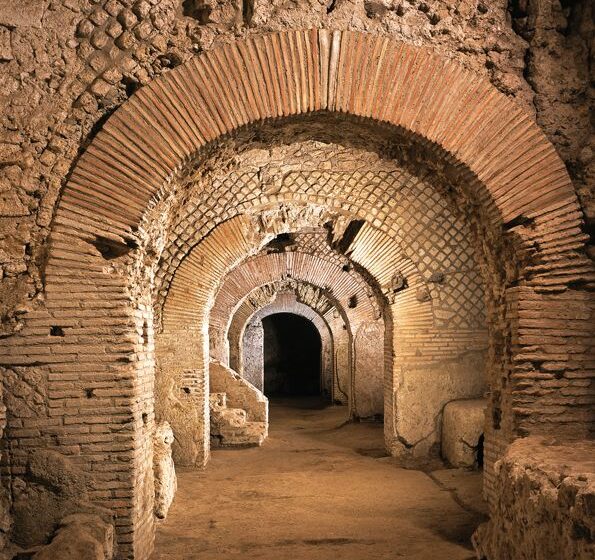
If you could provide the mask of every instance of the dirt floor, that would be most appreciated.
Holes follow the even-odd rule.
[[[480,498],[481,474],[466,471],[442,469],[425,472],[401,468],[383,452],[382,425],[371,423],[345,424],[345,407],[324,407],[311,401],[278,401],[271,404],[270,437],[261,448],[215,450],[205,471],[178,470],[178,492],[167,519],[158,526],[154,560],[217,560],[221,559],[314,560],[372,560],[376,559],[469,560],[475,558],[469,543],[471,533],[483,519],[484,506]]]

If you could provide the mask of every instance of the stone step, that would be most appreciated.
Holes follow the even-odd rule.
[[[220,430],[227,427],[234,428],[241,428],[245,426],[247,422],[246,411],[238,408],[223,408],[221,409],[211,410],[211,427]]]
[[[263,442],[266,436],[266,423],[262,422],[247,422],[244,426],[238,428],[230,426],[226,426],[221,428],[219,435],[211,438],[211,445],[215,447],[246,446],[260,446]]]
[[[212,447],[240,447],[261,446],[267,434],[267,422],[261,422],[247,421],[247,411],[241,408],[227,408],[227,392],[214,392],[209,394],[211,443]]]
[[[214,392],[209,394],[209,404],[211,408],[227,408],[227,394],[223,392]]]

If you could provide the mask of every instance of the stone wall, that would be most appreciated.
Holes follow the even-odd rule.
[[[0,476],[0,555],[8,543],[8,536],[11,528],[10,501],[9,487],[10,481],[7,476]],[[0,442],[6,427],[6,408],[3,401],[3,391],[1,383],[0,386]],[[3,444],[0,448],[0,458],[4,451]]]
[[[241,354],[242,358],[241,365],[241,375],[260,391],[264,391],[264,357],[263,353],[264,339],[264,332],[261,320],[248,323],[245,328],[241,343]]]
[[[515,441],[496,465],[496,486],[497,498],[490,513],[490,520],[479,528],[473,537],[478,558],[485,560],[513,559],[518,560],[586,560],[593,558],[595,551],[595,523],[593,512],[595,497],[595,444],[591,441],[565,442],[553,437],[529,437]]]
[[[39,449],[30,453],[25,474],[12,480],[12,493],[13,501],[11,511],[15,520],[11,538],[16,544],[24,548],[28,548],[46,544],[53,538],[55,532],[62,524],[69,525],[64,519],[68,516],[86,516],[103,522],[97,525],[106,526],[107,533],[113,535],[114,512],[95,504],[92,500],[96,492],[104,487],[100,477],[87,474],[75,461],[56,451]]]

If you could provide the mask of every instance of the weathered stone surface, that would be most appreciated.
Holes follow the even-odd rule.
[[[242,368],[241,373],[244,378],[256,388],[262,392],[264,388],[264,357],[263,353],[264,333],[262,321],[256,320],[249,323],[245,328],[242,343]]]
[[[72,464],[71,460],[57,451],[49,450],[41,450],[32,454],[29,460],[29,473],[33,480],[39,480],[43,481],[45,486],[58,490],[62,495],[70,497],[78,497],[82,490],[86,489],[87,481],[83,472]]]
[[[517,440],[511,445],[504,456],[496,465],[496,499],[490,512],[490,520],[479,528],[473,538],[478,557],[488,560],[499,560],[503,558],[519,560],[591,560],[595,554],[595,519],[592,506],[595,502],[595,443],[591,441],[577,441],[565,443],[553,437],[530,437]]]
[[[223,408],[217,409],[217,407],[211,407],[211,434],[213,435],[219,433],[221,429],[227,426],[233,428],[241,428],[245,426],[247,422],[246,417],[246,411],[238,408]]]
[[[487,402],[483,399],[470,399],[449,402],[444,408],[442,419],[442,430],[441,451],[442,457],[455,467],[472,467],[477,465],[478,457],[478,447],[480,443],[480,438],[484,432],[486,406]]]
[[[13,60],[12,47],[10,42],[11,38],[10,31],[4,28],[0,28],[0,62],[5,61]],[[4,212],[0,210],[0,214],[4,215]]]
[[[485,378],[481,373],[484,360],[484,352],[472,352],[452,361],[447,361],[427,367],[420,366],[403,368],[398,377],[395,399],[397,440],[393,443],[395,453],[400,455],[406,453],[418,457],[422,457],[430,453],[437,455],[440,443],[443,418],[443,409],[447,403],[454,399],[475,398],[482,396],[485,389]]]
[[[112,560],[114,556],[114,525],[105,521],[99,516],[90,514],[71,514],[62,519],[51,543],[44,547],[31,558],[35,560]]]
[[[17,3],[10,0],[2,0],[0,3],[0,24],[9,27],[33,27],[40,28],[42,25],[42,18],[50,0],[19,0]]]
[[[153,458],[155,482],[155,515],[160,519],[164,519],[174,498],[177,488],[177,481],[174,464],[172,456],[172,444],[174,440],[174,434],[168,422],[161,422],[157,426],[155,431],[153,453]]]
[[[361,418],[380,416],[384,414],[384,327],[382,321],[362,323],[356,334],[354,343],[355,351],[355,415]]]
[[[111,516],[110,512],[92,503],[89,498],[89,486],[92,486],[87,475],[67,457],[53,450],[38,450],[29,457],[26,476],[13,482],[14,501],[12,505],[14,524],[11,537],[13,541],[24,548],[47,543],[62,519],[72,514],[90,514],[109,520]],[[73,522],[79,518],[73,518]]]
[[[174,462],[180,465],[204,465],[208,455],[208,449],[204,443],[208,438],[209,428],[206,416],[209,404],[208,399],[204,399],[204,380],[195,370],[187,369],[180,372],[174,368],[175,358],[172,364],[158,363],[159,369],[155,384],[155,413],[158,422],[167,421],[170,425],[175,434],[172,450]]]
[[[0,3],[0,128],[0,344],[12,424],[6,435],[18,502],[27,459],[22,450],[52,443],[89,461],[83,468],[92,474],[109,456],[114,465],[126,464],[129,472],[94,482],[94,497],[134,495],[152,513],[151,467],[153,346],[152,323],[182,261],[197,265],[190,277],[219,284],[214,274],[255,251],[227,232],[220,253],[187,259],[191,248],[245,202],[280,195],[286,208],[313,215],[328,201],[343,200],[344,234],[361,216],[360,200],[373,209],[359,234],[372,253],[392,255],[387,264],[366,260],[366,249],[356,261],[388,292],[394,270],[402,271],[412,288],[393,293],[395,304],[393,343],[385,352],[394,359],[394,376],[413,400],[424,397],[425,385],[408,387],[402,374],[413,363],[432,375],[444,360],[479,345],[471,332],[456,331],[463,316],[485,317],[483,309],[468,304],[486,299],[491,327],[488,375],[491,386],[491,464],[512,436],[544,430],[587,433],[592,422],[590,343],[593,322],[592,269],[583,252],[593,217],[593,171],[589,61],[593,60],[591,2],[491,2],[431,0],[424,2],[244,2],[160,2],[5,1]],[[427,153],[409,137],[377,141],[353,122],[328,119],[319,113],[285,129],[275,120],[276,136],[265,126],[218,145],[218,154],[199,169],[177,165],[196,156],[195,139],[214,139],[249,119],[311,112],[309,86],[334,77],[320,89],[343,115],[352,111],[370,90],[357,82],[378,58],[357,34],[313,35],[287,33],[257,40],[259,52],[240,59],[258,61],[259,69],[225,66],[240,60],[220,50],[194,74],[171,90],[163,87],[167,73],[196,55],[245,36],[307,28],[369,31],[364,37],[386,37],[419,47],[444,61],[429,71],[431,56],[401,57],[407,71],[388,73],[390,86],[367,108],[381,120],[397,112],[424,142],[437,148],[446,138],[463,140],[447,149],[476,171],[461,176],[434,151]],[[444,209],[456,207],[471,224],[473,242],[483,255],[482,274],[460,259],[466,232],[448,226],[413,203],[406,213],[394,212],[409,181],[390,182],[402,168],[378,181],[377,164],[348,151],[335,154],[362,162],[363,172],[343,178],[322,173],[333,159],[309,148],[310,160],[300,155],[308,170],[290,169],[271,175],[269,167],[254,162],[218,189],[207,181],[208,169],[230,170],[251,141],[262,152],[276,158],[306,130],[324,143],[361,144],[413,172],[414,182],[423,177],[455,197]],[[171,362],[160,360],[157,391],[166,394],[158,408],[171,410],[171,422],[186,447],[176,444],[180,459],[200,466],[208,459],[208,358],[205,312],[165,340]],[[419,431],[403,416],[407,403],[391,385],[386,395],[389,448],[394,451],[412,445],[422,454],[436,437],[433,413],[445,403],[430,390],[430,415],[412,407]],[[349,401],[351,346],[338,335],[350,326],[336,317],[337,400]],[[152,514],[119,521],[127,548],[139,533],[138,554],[149,555]],[[438,248],[444,251],[445,282],[435,283],[417,307],[414,294],[425,289],[418,280],[432,276],[427,261]],[[144,85],[163,75],[164,79],[142,102],[114,115],[109,135],[98,134],[107,116]],[[190,295],[200,292],[206,311],[214,296],[195,284],[182,286],[180,322]],[[556,147],[575,183],[573,188],[553,150],[530,125],[533,116]],[[443,122],[424,104],[414,107],[428,85],[429,100],[443,101]],[[340,62],[359,61],[349,78],[329,73]],[[280,206],[263,209],[264,224],[284,222]],[[207,96],[162,112],[187,91]],[[237,98],[234,94],[265,68],[273,71]],[[444,95],[433,79],[460,88],[469,96]],[[372,238],[385,225],[397,250]],[[526,109],[525,117],[492,90],[491,85]],[[404,240],[394,232],[407,230],[407,216],[422,216]],[[97,232],[121,252],[98,251]],[[491,117],[481,122],[489,103],[477,102],[476,93],[493,102]],[[459,83],[453,60],[472,72]],[[309,75],[319,54],[329,67]],[[321,198],[311,210],[298,208],[312,196]],[[392,87],[402,76],[416,80],[405,88]],[[181,345],[190,363],[176,368]],[[156,131],[161,123],[177,123],[180,129]],[[466,114],[463,126],[452,126],[451,117]],[[310,64],[291,70],[294,55]],[[419,239],[434,234],[437,240],[427,248]],[[573,196],[579,193],[588,228]],[[213,256],[234,252],[225,263]],[[80,155],[92,141],[91,158]],[[196,386],[185,381],[191,368]],[[205,194],[204,200],[191,197],[194,190]],[[431,205],[439,210],[442,198],[436,197]],[[196,222],[176,218],[195,214]],[[383,223],[383,214],[400,219]]]
[[[7,481],[0,479],[0,553],[6,547],[8,540],[8,536],[11,528],[12,518],[10,512],[10,499]],[[6,425],[6,407],[3,401],[3,387],[0,383],[0,439],[2,438]],[[0,459],[4,458],[0,453]]]
[[[265,434],[268,434],[268,424],[263,422],[246,422],[242,425],[236,426],[231,423],[222,423],[220,426],[212,444],[215,447],[219,446],[228,447],[261,446],[265,439]]]

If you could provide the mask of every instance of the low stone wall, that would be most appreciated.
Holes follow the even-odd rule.
[[[529,437],[515,441],[509,448],[504,457],[496,463],[496,497],[491,509],[489,521],[478,528],[473,539],[478,558],[485,560],[590,560],[595,557],[595,441],[582,441],[560,444],[553,438]]]

